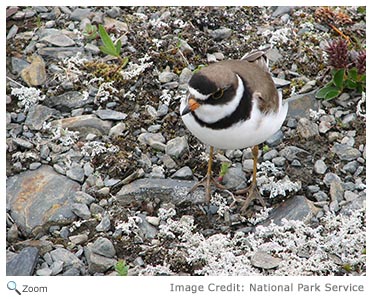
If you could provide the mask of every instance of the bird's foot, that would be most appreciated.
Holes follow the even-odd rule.
[[[208,175],[206,175],[203,179],[198,182],[190,189],[188,193],[192,193],[193,192],[200,186],[204,186],[205,188],[205,198],[207,203],[211,202],[210,201],[211,195],[211,184],[212,184],[217,188],[223,190],[227,189],[215,179],[212,177]]]
[[[256,185],[257,184],[252,184],[248,187],[240,190],[234,193],[239,194],[248,194],[245,201],[244,201],[243,205],[240,210],[241,214],[245,214],[247,209],[251,202],[255,200],[255,199],[259,200],[259,201],[264,208],[266,206],[265,202]]]

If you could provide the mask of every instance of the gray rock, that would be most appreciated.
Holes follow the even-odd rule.
[[[50,276],[52,275],[52,271],[49,267],[45,267],[45,268],[38,269],[36,272],[36,275],[39,276]]]
[[[43,105],[33,105],[35,106],[31,106],[28,112],[27,117],[25,121],[25,125],[27,125],[30,129],[35,130],[41,130],[44,123],[44,122],[48,120],[52,115],[57,113],[57,110],[53,109],[50,108]]]
[[[181,73],[179,77],[179,82],[180,84],[184,84],[188,83],[193,74],[193,72],[188,68],[184,68]]]
[[[70,130],[79,132],[81,136],[85,136],[89,134],[89,133],[94,134],[98,136],[107,135],[111,127],[111,122],[102,120],[98,118],[94,115],[82,115],[78,116],[56,120],[52,122],[52,126],[59,126],[63,128],[67,128]]]
[[[164,166],[168,169],[173,169],[177,167],[177,165],[175,161],[168,155],[165,154],[161,159],[162,162]]]
[[[83,53],[85,48],[81,47],[45,47],[43,48],[39,48],[37,52],[38,52],[38,54],[44,57],[49,57],[55,59],[63,59],[71,57],[78,54],[79,53]]]
[[[24,81],[30,86],[39,86],[44,84],[46,80],[46,76],[45,63],[42,57],[38,55],[34,55],[31,59],[31,64],[23,69],[21,72],[21,76]]]
[[[30,164],[29,167],[30,170],[35,170],[39,168],[39,166],[40,168],[42,164],[39,162],[34,162]]]
[[[95,227],[96,231],[100,232],[104,232],[109,231],[111,226],[110,215],[108,213],[104,213],[104,215],[101,220],[99,224]]]
[[[300,118],[298,122],[297,129],[296,129],[298,134],[303,138],[308,139],[312,137],[317,136],[319,133],[318,129],[318,125],[315,123],[306,118]]]
[[[294,6],[277,6],[277,7],[273,13],[272,14],[273,17],[276,17],[281,16],[285,14],[288,14],[293,10]]]
[[[78,164],[79,163],[73,162],[71,166],[66,172],[66,176],[70,178],[75,181],[82,183],[84,182],[84,172],[83,168]]]
[[[76,8],[71,14],[70,16],[71,20],[78,21],[84,20],[83,19],[88,17],[92,14],[91,9],[87,8]]]
[[[63,112],[69,112],[73,109],[74,109],[86,106],[85,105],[93,103],[93,97],[89,97],[88,95],[81,93],[77,91],[69,91],[57,96],[48,97],[44,100],[44,104],[48,106],[59,110]]]
[[[188,44],[188,42],[182,39],[179,39],[180,51],[184,54],[192,54],[194,51],[192,47]]]
[[[117,18],[119,15],[120,17],[121,11],[119,7],[113,7],[109,9],[106,12],[106,14],[112,18]]]
[[[340,181],[336,180],[335,180],[331,182],[330,187],[330,195],[331,201],[335,201],[340,202],[344,200],[344,189]]]
[[[344,214],[345,215],[351,215],[351,212],[354,211],[362,209],[366,209],[366,194],[364,193],[362,194],[361,194],[354,200],[350,202],[349,202],[341,208],[340,213]]]
[[[280,52],[278,48],[274,47],[274,48],[269,49],[266,54],[266,55],[268,58],[272,63],[276,63],[280,61],[283,57],[283,56]],[[279,83],[278,79],[277,82],[278,83]]]
[[[33,144],[30,142],[24,139],[20,138],[13,138],[13,143],[17,146],[21,148],[27,149],[31,149],[33,148]]]
[[[323,181],[326,186],[330,186],[333,181],[336,181],[341,182],[341,180],[338,175],[334,174],[336,173],[329,172],[327,173],[326,173],[323,179]]]
[[[281,157],[276,157],[272,159],[272,162],[276,165],[274,166],[278,166],[281,167],[285,165],[286,159],[284,157],[280,156]]]
[[[172,157],[177,159],[182,155],[188,150],[188,145],[186,137],[182,136],[184,137],[177,137],[167,142],[165,152],[166,150],[166,154]]]
[[[93,216],[98,215],[103,215],[105,211],[105,209],[99,205],[95,203],[92,203],[90,206],[90,211]]]
[[[62,262],[63,264],[63,268],[65,271],[70,268],[74,268],[79,269],[84,266],[82,262],[78,257],[68,250],[64,248],[58,248],[50,252],[51,257],[54,262]]]
[[[357,158],[361,156],[361,152],[357,149],[350,146],[351,145],[343,144],[339,144],[337,143],[332,147],[331,151],[337,155],[341,160],[348,161],[356,160]]]
[[[143,133],[138,136],[138,141],[141,143],[149,145],[153,143],[160,143],[164,144],[166,140],[165,139],[161,133],[151,133],[145,132],[147,133]]]
[[[300,95],[297,95],[292,97],[286,100],[289,102],[288,115],[287,113],[288,117],[296,118],[309,117],[310,109],[317,111],[319,110],[320,106],[320,101],[315,98],[315,91],[312,91],[312,92]]]
[[[282,225],[282,219],[304,221],[302,222],[308,223],[313,216],[316,215],[317,209],[312,202],[305,197],[296,195],[292,198],[285,201],[273,210],[271,212],[268,218],[262,224],[266,226],[273,222],[278,225]]]
[[[178,76],[174,73],[169,71],[163,71],[163,72],[159,74],[158,78],[161,83],[167,83],[169,82],[178,80]]]
[[[151,173],[149,175],[150,178],[159,179],[165,178],[164,170],[162,166],[154,165],[153,165]]]
[[[71,206],[71,211],[79,217],[86,220],[90,218],[91,217],[91,213],[87,205],[86,204],[78,203],[73,203]]]
[[[232,30],[228,28],[224,27],[218,29],[216,29],[210,32],[210,35],[214,40],[219,41],[226,39],[230,37],[232,33]]]
[[[189,166],[184,166],[174,173],[171,177],[174,179],[189,180],[193,179],[193,173]]]
[[[321,191],[317,191],[319,192],[315,192],[313,195],[315,199],[319,202],[323,202],[327,200],[328,200],[328,196],[325,192]]]
[[[269,151],[264,154],[263,155],[263,159],[264,161],[271,160],[277,156],[278,156],[278,151],[275,149],[273,149]]]
[[[279,265],[282,260],[282,259],[275,257],[272,256],[262,251],[256,251],[251,258],[251,264],[255,267],[265,269],[271,269],[275,268]]]
[[[29,276],[33,275],[35,267],[38,261],[39,255],[39,250],[34,247],[26,247],[19,252],[16,256],[6,263],[6,276]]]
[[[309,152],[295,146],[287,146],[279,152],[279,155],[285,158],[289,161],[293,161],[293,160],[298,158],[302,158],[306,157],[309,153]]]
[[[59,30],[58,33],[45,36],[44,37],[40,39],[40,41],[44,41],[51,44],[51,45],[59,47],[68,47],[73,46],[75,45],[75,41],[61,32]]]
[[[272,77],[273,80],[275,84],[276,88],[282,87],[290,85],[291,82],[280,78],[274,77]],[[276,58],[271,58],[273,59],[277,58],[275,57]]]
[[[116,251],[112,243],[109,239],[101,237],[100,237],[96,239],[91,248],[92,252],[99,255],[111,258],[115,256],[116,252]]]
[[[12,57],[11,59],[11,63],[12,71],[14,74],[19,75],[23,69],[24,69],[30,65],[31,64],[22,59],[16,57]]]
[[[325,173],[327,169],[327,165],[325,163],[322,159],[320,159],[316,161],[314,165],[314,171],[318,174],[323,174]]]
[[[6,237],[6,239],[7,241],[12,243],[17,241],[18,239],[19,233],[17,225],[14,222],[7,232]]]
[[[268,146],[273,147],[279,145],[282,141],[284,137],[283,131],[279,130],[278,131],[268,138],[265,142]]]
[[[100,119],[107,120],[124,120],[127,116],[127,114],[113,110],[107,109],[103,109],[95,111],[95,113]]]
[[[96,254],[92,251],[93,245],[94,244],[90,243],[85,247],[84,248],[84,253],[88,263],[88,270],[90,274],[100,273],[104,273],[115,265],[117,261],[115,259],[106,257],[98,254]]]
[[[109,132],[109,137],[116,137],[122,135],[123,133],[126,129],[126,124],[122,122],[119,122],[119,123],[112,127]]]
[[[140,217],[142,221],[139,222],[138,226],[140,229],[144,238],[150,240],[154,239],[158,232],[158,230],[152,225],[147,221],[147,216],[146,216],[143,214],[139,214],[138,216]]]
[[[56,261],[54,262],[53,262],[50,268],[51,270],[51,275],[54,276],[62,272],[63,271],[63,267],[64,263],[61,261]]]
[[[157,117],[160,118],[166,115],[167,115],[169,107],[167,107],[169,106],[163,103],[161,103],[158,108],[157,111]]]
[[[318,125],[319,132],[323,134],[327,132],[331,129],[333,125],[330,122],[326,121],[320,121],[319,126]]]
[[[7,195],[7,209],[9,209],[12,217],[21,231],[27,236],[34,232],[36,233],[40,228],[47,230],[51,224],[65,224],[73,222],[77,217],[72,213],[70,206],[71,202],[70,195],[80,189],[80,185],[64,176],[57,174],[52,167],[45,165],[33,171],[26,171],[13,177],[9,177],[7,181],[6,191]]]
[[[312,80],[308,81],[299,91],[299,94],[301,94],[309,92],[313,89],[316,84],[316,80]]]
[[[74,245],[78,245],[83,244],[88,241],[88,235],[86,234],[77,234],[79,235],[69,236],[69,238],[70,242],[74,244]]]
[[[254,163],[253,159],[245,159],[243,162],[242,167],[243,171],[250,173],[253,171]]]
[[[246,187],[246,182],[247,180],[244,172],[241,167],[230,167],[224,176],[222,182],[227,189],[233,189],[237,190],[242,189]]]
[[[137,204],[144,201],[156,201],[180,203],[186,201],[191,201],[195,203],[200,203],[205,202],[203,188],[195,190],[192,194],[188,194],[189,190],[196,184],[192,181],[188,181],[169,179],[152,179],[146,178],[137,180],[127,185],[123,186],[121,190],[116,195],[118,203],[124,206],[131,206],[131,202]]]
[[[339,211],[340,209],[339,202],[335,200],[332,200],[329,205],[329,209],[331,212],[335,212],[334,213]]]

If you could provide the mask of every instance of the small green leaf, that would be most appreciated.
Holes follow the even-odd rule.
[[[337,89],[343,90],[343,83],[344,79],[345,71],[344,69],[340,69],[336,71],[333,76],[333,83],[339,88]]]
[[[325,97],[329,92],[335,90],[339,90],[331,83],[333,82],[329,82],[327,85],[319,90],[318,91],[315,96],[317,97],[315,98],[320,98],[325,99]]]
[[[98,27],[98,28],[101,39],[104,45],[99,47],[102,52],[106,54],[118,57],[116,49],[116,47],[108,34],[105,29],[100,23]]]
[[[349,70],[347,74],[348,78],[354,81],[357,81],[358,79],[358,73],[357,68],[353,68]]]
[[[122,44],[120,39],[118,39],[115,46],[116,46],[116,54],[117,54],[116,56],[118,57],[120,55]]]
[[[325,96],[324,99],[326,100],[330,100],[336,98],[339,94],[340,96],[341,91],[337,89],[332,89],[334,90],[330,90]]]
[[[346,84],[345,84],[348,89],[356,89],[357,85],[357,84],[356,82],[349,79],[345,81]]]

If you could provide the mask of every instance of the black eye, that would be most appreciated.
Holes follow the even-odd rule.
[[[223,96],[224,92],[224,89],[220,89],[212,95],[212,98],[215,99],[219,99]]]

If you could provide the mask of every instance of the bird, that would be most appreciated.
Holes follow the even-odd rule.
[[[267,49],[262,50],[255,50],[246,54],[240,59],[235,59],[220,61],[204,67],[193,74],[188,83],[188,95],[181,100],[180,107],[180,114],[183,122],[188,130],[200,141],[210,147],[207,173],[205,177],[191,188],[191,193],[199,186],[204,185],[206,201],[210,202],[212,183],[218,188],[224,189],[224,187],[212,177],[212,165],[214,148],[223,149],[241,149],[251,147],[253,156],[253,171],[250,187],[240,190],[240,194],[246,193],[248,194],[240,210],[244,214],[251,202],[256,199],[265,207],[265,203],[257,187],[256,181],[259,145],[266,140],[280,129],[287,115],[288,103],[282,100],[282,93],[277,89],[271,76],[266,55]]]

